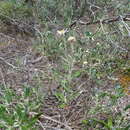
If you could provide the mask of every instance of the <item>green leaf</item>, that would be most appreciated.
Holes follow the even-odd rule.
[[[27,113],[25,109],[22,105],[17,105],[16,108],[16,112],[18,117],[20,121],[24,122],[27,121],[28,117]]]
[[[130,109],[130,104],[128,105],[124,108],[125,111],[129,109]]]
[[[63,103],[58,106],[61,108],[65,108],[67,105],[64,103]]]
[[[29,97],[31,92],[30,88],[28,87],[27,86],[24,90],[24,95],[25,97]]]
[[[105,98],[103,97],[108,96],[108,93],[104,92],[101,92],[98,97],[101,98]]]
[[[61,102],[65,102],[65,97],[63,93],[57,92],[56,91],[55,95],[57,99]]]
[[[92,32],[87,31],[86,33],[85,31],[86,36],[91,37],[92,37],[93,33],[92,35]]]
[[[125,130],[129,130],[130,126],[130,123],[128,126],[123,129]]]
[[[75,77],[79,77],[81,74],[81,72],[79,71],[75,71],[77,72],[74,72],[73,76]]]
[[[111,116],[108,120],[108,125],[111,129],[113,126],[112,120]]]
[[[100,124],[101,124],[109,130],[112,128],[108,126],[108,124],[101,120],[99,120],[94,118],[90,119],[92,120]]]
[[[30,119],[27,126],[28,128],[32,128],[35,124],[39,118],[42,114],[43,113],[40,113],[36,115]]]
[[[89,121],[87,120],[82,120],[82,123],[86,125],[86,123],[87,125]]]
[[[14,95],[14,92],[12,90],[8,89],[7,89],[5,93],[5,97],[4,97],[9,104],[13,99]]]

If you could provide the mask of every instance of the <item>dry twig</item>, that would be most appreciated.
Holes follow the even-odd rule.
[[[0,57],[0,60],[7,64],[9,66],[13,68],[14,69],[18,69],[18,67],[17,67],[12,64],[8,62],[2,57]]]
[[[104,24],[108,24],[114,22],[120,21],[121,20],[126,21],[130,21],[130,14],[127,14],[123,16],[116,16],[112,18],[102,19],[104,20],[99,20],[92,22],[94,21],[84,22],[80,20],[80,19],[75,21],[71,24],[70,24],[68,28],[72,28],[74,26],[78,23],[82,25],[87,25],[96,24],[100,24],[100,23]]]
[[[72,130],[67,124],[63,123],[52,118],[48,116],[42,115],[41,114],[40,118],[43,118],[54,122],[59,124],[63,126],[68,130]],[[38,113],[32,112],[28,113],[31,115],[36,115]]]

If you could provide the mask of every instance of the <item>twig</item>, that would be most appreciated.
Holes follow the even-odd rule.
[[[28,42],[24,40],[18,39],[15,38],[10,36],[3,33],[0,33],[0,36],[3,37],[4,37],[11,40],[17,40],[15,41],[20,42],[28,44]]]
[[[129,37],[130,35],[130,26],[129,28],[128,24],[125,23],[122,17],[123,16],[119,16],[121,17],[121,21],[128,32]]]
[[[38,57],[37,59],[27,62],[33,64],[34,64],[41,61],[43,58],[43,56]]]
[[[65,126],[68,130],[72,130],[69,126],[59,121],[55,120],[50,117],[42,115],[41,114],[41,118],[44,118],[52,121],[61,125]]]
[[[109,39],[107,40],[111,42],[108,42],[109,45],[113,47],[121,49],[123,51],[128,52],[128,50],[119,46],[120,45],[115,44],[115,42],[113,42],[109,35],[107,35],[103,27],[103,24],[101,20],[100,22],[101,28],[103,32],[106,36],[106,38]]]
[[[43,115],[40,116],[41,118],[45,118],[46,119],[54,122],[66,127],[67,130],[73,130],[66,124],[61,122],[51,118],[51,117]],[[38,113],[32,112],[28,113],[31,115],[36,115]]]
[[[0,57],[0,60],[7,64],[9,66],[13,68],[14,69],[18,69],[18,67],[17,67],[12,64],[8,62],[2,57]]]
[[[6,84],[3,73],[2,74],[2,69],[0,67],[0,72],[2,79],[4,87],[6,88]]]
[[[41,121],[38,120],[39,123],[43,130],[45,130],[45,128],[41,122]]]
[[[92,22],[94,21],[84,22],[80,20],[80,19],[75,21],[71,24],[70,24],[68,28],[72,28],[74,26],[78,23],[82,25],[87,25],[96,24],[100,24],[100,23],[104,24],[108,24],[114,22],[120,21],[121,20],[126,21],[130,21],[130,14],[127,14],[121,17],[122,16],[116,16],[114,17],[101,20],[99,20]]]

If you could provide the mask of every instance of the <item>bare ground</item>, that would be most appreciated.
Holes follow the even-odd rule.
[[[3,33],[0,33],[0,84],[4,84],[8,86],[16,91],[16,93],[20,93],[22,89],[21,89],[24,84],[28,85],[32,87],[36,87],[38,82],[35,78],[33,78],[38,76],[40,78],[40,82],[41,88],[41,92],[45,95],[45,99],[43,102],[43,106],[41,110],[44,114],[47,117],[44,117],[40,119],[41,123],[44,123],[46,127],[45,129],[48,130],[70,130],[68,129],[81,130],[83,127],[82,120],[83,120],[89,117],[94,116],[104,120],[105,119],[109,116],[105,113],[99,112],[99,113],[95,115],[91,115],[89,112],[90,108],[94,107],[96,103],[95,99],[93,98],[94,92],[98,89],[99,89],[104,92],[104,91],[112,93],[113,89],[115,85],[111,80],[105,79],[103,80],[105,81],[103,85],[99,86],[86,75],[81,76],[78,80],[78,78],[74,81],[74,85],[75,87],[73,91],[81,93],[64,108],[59,108],[59,103],[57,99],[54,95],[54,92],[58,89],[58,85],[55,80],[50,80],[51,72],[51,68],[55,67],[58,65],[57,64],[51,61],[45,56],[44,55],[37,52],[33,49],[33,44],[36,44],[33,38],[18,38],[7,35]],[[125,106],[130,103],[130,96],[126,96],[118,100],[118,105],[113,108],[109,107],[107,108],[113,109],[113,111],[112,115],[117,115],[115,114],[121,111],[122,111]],[[103,104],[107,106],[109,104],[108,99],[103,99],[103,100],[99,103],[103,105]],[[128,115],[130,111],[126,115],[129,120],[130,120]],[[44,75],[49,78],[43,78],[43,74]],[[91,128],[88,130],[92,130]]]

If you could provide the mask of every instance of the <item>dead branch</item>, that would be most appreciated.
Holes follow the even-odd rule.
[[[18,67],[17,67],[12,64],[8,62],[2,57],[0,57],[0,60],[4,62],[6,64],[14,69],[18,69]]]
[[[116,16],[114,17],[101,20],[99,20],[92,22],[94,21],[84,22],[80,20],[81,19],[74,21],[71,25],[70,23],[69,28],[71,28],[77,24],[78,23],[82,25],[87,25],[98,24],[102,23],[100,24],[107,24],[119,21],[121,20],[126,21],[130,21],[130,14],[127,14],[123,16]]]
[[[65,126],[67,130],[72,130],[71,127],[70,127],[65,123],[63,123],[48,116],[46,116],[42,114],[40,117],[41,118],[42,118],[52,121],[61,125]],[[28,114],[32,116],[33,114],[33,116],[38,114],[34,112],[31,112]]]

